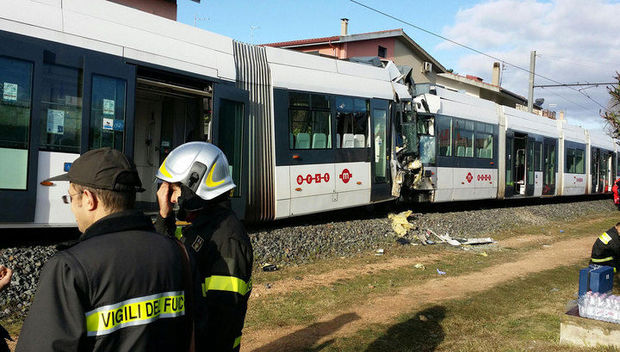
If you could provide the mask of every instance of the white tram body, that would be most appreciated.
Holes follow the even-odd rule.
[[[399,199],[422,202],[438,202],[607,193],[617,173],[616,144],[611,138],[557,121],[533,115],[438,86],[411,85],[389,61],[381,67],[326,58],[282,49],[247,45],[222,36],[107,1],[99,0],[21,0],[0,2],[0,223],[0,227],[76,226],[69,207],[60,200],[69,188],[66,183],[43,185],[40,181],[68,170],[81,152],[106,146],[122,150],[135,161],[146,191],[137,197],[139,207],[153,212],[156,208],[154,173],[171,149],[190,140],[207,140],[219,146],[227,156],[237,188],[231,194],[232,205],[241,217],[251,221],[266,221]]]

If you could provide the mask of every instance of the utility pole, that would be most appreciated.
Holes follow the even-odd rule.
[[[534,83],[535,69],[536,51],[531,51],[530,56],[530,68],[529,83],[528,104],[528,112],[532,113],[533,109],[533,97]]]

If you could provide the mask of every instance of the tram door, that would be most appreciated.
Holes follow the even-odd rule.
[[[37,176],[38,148],[37,141],[39,124],[33,123],[33,81],[34,63],[15,57],[0,57],[0,203],[10,206],[3,206],[0,215],[0,222],[28,222],[34,220],[37,182]],[[4,54],[9,55],[18,53],[7,52],[11,47],[10,43],[0,43],[0,48]]]
[[[526,158],[526,168],[525,182],[526,186],[525,195],[528,196],[533,196],[535,188],[535,173],[534,169],[535,161],[535,140],[531,137],[527,137]]]
[[[249,93],[230,85],[216,84],[214,88],[213,121],[211,128],[213,135],[212,141],[224,152],[228,161],[232,178],[236,186],[231,192],[231,206],[239,218],[244,219],[248,196],[250,171],[248,157],[250,141],[248,137],[249,113]],[[261,167],[259,164],[253,167]]]
[[[543,143],[544,155],[543,178],[543,186],[542,195],[555,195],[555,190],[556,181],[555,179],[557,166],[557,151],[556,140],[552,139],[545,138]]]
[[[598,193],[599,191],[597,185],[598,187],[598,177],[599,171],[598,169],[600,164],[599,162],[600,152],[598,148],[592,148],[591,157],[591,189],[591,193]]]
[[[612,157],[613,153],[595,147],[592,152],[592,165],[591,169],[592,177],[592,193],[601,193],[611,191],[612,178],[613,172],[613,166]]]
[[[391,198],[391,191],[389,169],[389,157],[391,152],[389,134],[389,106],[386,101],[372,100],[371,105],[372,142],[371,169],[372,180],[371,189],[371,201],[379,201]]]
[[[137,194],[137,206],[146,211],[157,211],[157,205],[156,194],[158,187],[155,177],[159,167],[172,149],[184,143],[192,141],[204,141],[208,139],[208,132],[205,128],[204,123],[209,107],[211,94],[207,92],[208,83],[205,82],[205,90],[165,84],[138,77],[138,85],[136,90],[134,150],[134,158],[145,192]]]
[[[506,145],[505,166],[506,166],[505,189],[504,198],[513,197],[515,189],[514,186],[514,167],[513,163],[514,155],[513,157],[514,149],[514,138],[512,133],[508,132],[506,134]]]

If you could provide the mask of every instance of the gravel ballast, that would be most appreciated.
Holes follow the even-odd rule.
[[[389,211],[398,212],[409,209],[414,211],[409,219],[414,227],[405,237],[414,241],[416,235],[431,229],[439,234],[447,233],[454,237],[492,237],[492,232],[504,228],[534,225],[543,226],[552,221],[561,221],[613,210],[614,206],[610,198],[584,201],[527,205],[510,203],[490,208],[476,209],[476,205],[457,208],[438,205],[430,207],[408,206],[393,207],[385,206],[374,212],[362,208],[298,218],[267,224],[249,227],[248,232],[253,244],[256,267],[266,263],[271,263],[281,266],[309,263],[316,259],[349,256],[386,247],[395,243],[398,236],[392,229],[391,222],[387,216]],[[14,319],[23,319],[27,313],[43,265],[55,252],[55,246],[31,246],[0,249],[0,263],[15,270],[10,287],[0,294],[0,323],[5,324]]]

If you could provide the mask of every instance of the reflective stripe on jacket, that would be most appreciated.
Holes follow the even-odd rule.
[[[109,215],[90,226],[75,244],[53,256],[45,265],[41,274],[36,295],[20,335],[16,351],[187,351],[190,331],[185,310],[185,298],[181,249],[168,237],[155,233],[150,219],[138,211],[127,211]]]
[[[600,235],[593,244],[590,263],[593,264],[608,266],[613,267],[615,272],[620,268],[620,238],[616,229],[615,226]]]
[[[185,227],[180,231],[174,227],[174,220],[171,216],[165,219],[159,216],[155,224],[157,230],[170,236],[181,236],[196,265],[198,279],[196,284],[197,297],[195,318],[196,322],[196,351],[236,351],[240,349],[241,337],[248,301],[252,287],[251,276],[253,260],[253,255],[251,243],[242,224],[230,208],[228,200],[210,204],[210,205],[199,213],[191,225]]]

